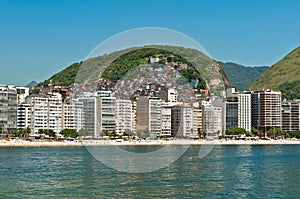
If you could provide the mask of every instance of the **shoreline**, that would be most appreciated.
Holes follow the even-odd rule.
[[[300,140],[225,140],[222,139],[218,140],[171,140],[167,141],[163,140],[154,140],[132,141],[127,141],[105,140],[87,140],[83,141],[79,140],[73,141],[35,141],[13,140],[8,141],[4,140],[0,140],[0,147],[35,147],[50,146],[54,147],[77,146],[149,146],[153,145],[157,146],[172,145],[201,145],[205,144],[214,145],[292,145],[296,145],[300,144]]]

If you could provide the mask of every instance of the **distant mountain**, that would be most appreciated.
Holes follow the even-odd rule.
[[[192,64],[195,70],[192,75],[189,70],[186,75],[188,79],[196,75],[199,77],[200,82],[204,81],[205,87],[217,93],[227,87],[233,87],[219,63],[216,62],[197,50],[188,48],[173,46],[166,46],[156,45],[154,46],[148,46],[140,48],[131,48],[92,58],[91,58],[79,63],[74,63],[62,71],[54,75],[40,84],[41,85],[49,84],[51,79],[53,84],[67,86],[75,82],[78,83],[96,82],[100,77],[104,77],[114,82],[115,82],[125,74],[129,70],[141,64],[145,64],[145,58],[153,56],[153,57],[160,56],[167,56],[172,57],[176,60],[186,63]]]
[[[31,88],[36,86],[39,84],[35,81],[32,81],[25,86],[26,87]]]
[[[227,63],[219,62],[220,66],[221,65],[225,72],[229,80],[233,85],[235,87],[240,91],[243,91],[264,72],[269,68],[266,66],[247,67],[242,65],[231,62],[225,62]]]
[[[300,99],[300,47],[298,47],[278,62],[273,65],[266,71],[255,81],[248,87],[253,90],[262,89],[268,89],[268,88],[276,90],[280,90],[282,93],[282,97],[288,99]]]

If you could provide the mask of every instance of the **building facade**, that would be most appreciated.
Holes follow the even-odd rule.
[[[124,133],[126,131],[134,132],[133,127],[133,122],[132,124],[133,116],[132,105],[132,101],[130,100],[125,100],[117,99],[116,102],[116,132],[120,135]]]
[[[192,110],[192,126],[191,133],[193,137],[200,137],[200,136],[203,132],[203,112],[201,107],[193,107]]]
[[[186,104],[179,104],[177,105],[172,106],[171,115],[171,124],[172,136],[178,137],[180,138],[185,137],[189,137],[193,134],[191,133],[192,125],[192,107]]]
[[[17,128],[18,130],[27,128],[29,127],[30,129],[31,119],[31,104],[27,104],[23,103],[25,104],[18,104],[17,107]]]
[[[261,90],[263,91],[258,91],[251,94],[251,106],[252,110],[251,117],[252,127],[254,127],[259,130],[261,130],[265,133],[271,129],[272,128],[281,128],[281,92],[278,92],[270,90]]]
[[[282,130],[288,132],[299,131],[300,129],[300,100],[294,100],[290,101],[283,101],[282,104]]]
[[[137,101],[136,118],[136,122],[137,132],[142,133],[149,134],[149,136],[159,136],[161,132],[161,112],[162,100],[156,97],[152,97],[142,96],[144,97],[140,97]]]
[[[72,103],[63,103],[62,108],[62,115],[63,125],[62,129],[74,129],[77,131],[84,129],[84,119],[83,102],[75,101],[70,102]]]
[[[161,131],[160,136],[163,137],[171,137],[171,110],[172,106],[168,105],[168,103],[161,105]]]
[[[243,128],[247,131],[250,132],[251,130],[251,93],[246,93],[242,94],[238,94],[238,128]]]
[[[226,129],[233,128],[238,128],[238,102],[236,101],[228,101],[226,102],[225,103],[225,111],[226,109],[225,115],[225,119]]]
[[[31,105],[30,111],[31,109],[30,116],[30,125],[31,133],[34,134],[38,133],[39,129],[50,129],[58,133],[63,129],[62,112],[62,100],[60,95],[38,96],[37,96],[31,95],[33,96],[29,96],[26,100],[27,104]]]
[[[17,116],[17,91],[15,86],[9,85],[0,85],[0,127],[2,131],[6,133],[11,130],[15,130],[17,126],[16,124]]]

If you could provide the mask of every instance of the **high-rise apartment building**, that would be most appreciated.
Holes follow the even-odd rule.
[[[244,93],[242,94],[238,94],[238,128],[243,128],[247,131],[250,132],[251,130],[251,93]]]
[[[75,100],[70,103],[63,103],[62,108],[63,130],[64,129],[74,129],[77,131],[84,129],[84,117],[83,106],[83,102],[75,101]]]
[[[226,101],[225,104],[225,119],[226,129],[233,128],[238,128],[238,102],[236,101]]]
[[[30,122],[31,134],[38,133],[39,128],[40,129],[50,129],[58,133],[62,130],[62,101],[61,97],[58,93],[57,95],[41,96],[37,96],[33,95],[28,97],[26,100],[27,104],[31,104]]]
[[[3,132],[7,133],[9,130],[13,130],[16,129],[17,109],[17,91],[15,86],[9,85],[0,85],[0,126]]]
[[[300,129],[300,100],[294,100],[290,101],[283,101],[282,104],[282,130],[288,132],[299,131]]]
[[[136,119],[136,125],[138,134],[140,132],[149,133],[150,136],[159,136],[161,132],[161,110],[162,100],[156,97],[152,97],[142,96],[137,100]]]
[[[117,99],[116,102],[116,132],[121,135],[122,134],[126,131],[129,131],[134,132],[133,125],[133,121],[132,123],[133,118],[132,103],[132,101],[130,100],[125,100]]]
[[[192,107],[186,104],[177,104],[172,107],[171,118],[171,125],[172,135],[180,138],[185,137],[189,137],[193,134],[191,133],[192,127]]]
[[[24,104],[18,104],[17,107],[17,129],[24,129],[29,127],[30,129],[31,119],[31,104],[27,104],[23,103]]]
[[[167,103],[164,103],[161,107],[161,131],[160,136],[165,137],[171,137],[171,112],[172,106]]]
[[[261,130],[265,133],[271,129],[272,128],[281,128],[281,92],[278,92],[270,90],[261,90],[263,91],[258,91],[251,94],[251,107],[252,111],[251,116],[252,127],[254,127],[259,130]]]
[[[205,105],[207,106],[203,106],[204,114],[204,126],[205,132],[209,135],[216,135],[221,136],[222,134],[223,126],[222,107],[215,107],[211,105]]]
[[[84,124],[85,128],[89,131],[92,136],[97,137],[103,134],[103,131],[107,131],[111,132],[116,130],[116,98],[113,96],[111,91],[99,91],[95,93],[84,93],[80,95],[79,101],[83,103],[84,119]]]
[[[192,136],[197,137],[201,134],[202,134],[203,130],[203,112],[201,107],[193,107],[192,110],[192,125],[191,132]]]

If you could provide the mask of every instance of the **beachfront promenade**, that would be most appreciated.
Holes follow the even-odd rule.
[[[197,140],[177,139],[174,140],[145,140],[137,141],[133,140],[129,141],[117,140],[87,140],[81,141],[83,140],[67,141],[36,141],[14,140],[7,141],[5,140],[0,140],[0,147],[16,147],[20,146],[27,147],[31,147],[54,146],[109,146],[128,145],[132,146],[137,145],[196,145],[210,144],[217,145],[260,145],[295,144],[300,144],[300,139],[294,139],[272,140],[261,140],[263,139],[255,140],[227,140],[223,139],[213,140]]]

